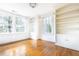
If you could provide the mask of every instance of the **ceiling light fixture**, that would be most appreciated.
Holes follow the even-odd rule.
[[[33,8],[35,8],[37,5],[37,3],[29,3],[29,6]]]

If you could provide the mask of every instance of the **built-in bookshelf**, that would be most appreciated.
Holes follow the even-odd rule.
[[[61,8],[56,11],[56,23],[57,33],[67,33],[72,32],[72,33],[76,31],[79,31],[79,6],[78,8],[79,4],[69,4]]]

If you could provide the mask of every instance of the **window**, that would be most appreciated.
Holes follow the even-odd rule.
[[[6,32],[11,32],[11,27],[12,21],[10,16],[0,16],[0,33],[3,32],[1,33]]]
[[[30,32],[34,32],[35,20],[33,17],[30,21],[30,28],[31,26],[30,31]]]
[[[24,32],[24,23],[22,17],[18,16],[17,15],[15,23],[16,25],[15,24],[16,28],[16,32]]]
[[[43,20],[43,32],[46,33],[51,33],[52,32],[51,23],[52,17],[50,16],[46,17],[44,17]]]

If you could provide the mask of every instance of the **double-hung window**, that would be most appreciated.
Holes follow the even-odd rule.
[[[22,17],[18,16],[17,15],[15,22],[16,32],[24,32],[25,31],[24,28],[24,23]]]
[[[48,17],[44,17],[43,20],[43,32],[46,33],[51,33],[52,31],[52,26],[51,22],[52,24],[51,20],[52,20],[51,16],[46,16]]]
[[[0,33],[4,33],[11,32],[11,29],[12,21],[10,16],[0,16]]]

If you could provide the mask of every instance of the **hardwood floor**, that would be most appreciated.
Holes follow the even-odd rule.
[[[79,51],[75,51],[67,48],[62,48],[64,47],[57,46],[52,42],[41,40],[37,40],[37,44],[36,42],[37,45],[33,45],[33,40],[32,39],[29,39],[21,41],[5,44],[3,45],[0,45],[0,56],[79,56]]]

